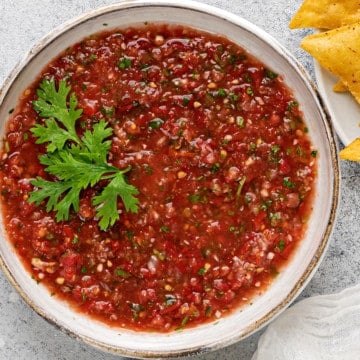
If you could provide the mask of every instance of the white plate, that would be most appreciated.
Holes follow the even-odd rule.
[[[333,86],[338,80],[329,72],[323,68],[315,60],[315,74],[319,90],[329,114],[331,117],[333,125],[337,133],[344,145],[347,145],[356,138],[360,136],[360,106],[348,92],[340,93],[333,92]]]

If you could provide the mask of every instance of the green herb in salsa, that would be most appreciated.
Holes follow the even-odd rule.
[[[38,144],[46,143],[47,154],[40,155],[39,159],[41,164],[45,165],[45,171],[56,177],[56,181],[48,180],[38,177],[30,182],[37,188],[30,193],[29,201],[39,205],[47,198],[46,211],[56,210],[56,221],[67,220],[69,217],[70,209],[79,210],[79,201],[81,191],[98,183],[103,180],[108,180],[107,185],[92,200],[93,205],[97,207],[96,212],[101,230],[105,230],[114,224],[119,217],[117,206],[117,197],[120,196],[127,211],[137,212],[138,206],[138,200],[135,196],[139,192],[134,186],[127,184],[124,175],[131,167],[121,170],[107,163],[107,156],[112,142],[106,139],[112,134],[112,130],[103,119],[94,124],[92,131],[86,130],[81,138],[76,131],[76,122],[82,114],[82,109],[77,109],[77,99],[75,94],[71,93],[69,97],[70,89],[64,80],[60,81],[58,89],[56,91],[55,80],[44,79],[37,92],[39,99],[33,102],[34,109],[39,111],[41,117],[46,119],[44,125],[37,124],[30,129],[36,138]]]

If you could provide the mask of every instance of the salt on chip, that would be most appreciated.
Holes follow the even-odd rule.
[[[360,0],[305,0],[302,4],[291,20],[289,26],[291,29],[302,28],[307,28],[332,29],[360,21]]]
[[[360,104],[360,23],[357,23],[320,33],[312,34],[305,37],[301,44],[302,48],[317,60],[320,64],[323,67],[339,78],[345,86]]]
[[[341,150],[339,154],[341,159],[343,160],[347,160],[360,162],[360,138],[357,138],[348,145],[343,149]]]

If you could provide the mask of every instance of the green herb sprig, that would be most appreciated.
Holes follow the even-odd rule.
[[[45,171],[55,177],[55,181],[47,180],[39,176],[30,182],[36,189],[30,193],[29,201],[39,205],[46,200],[46,212],[56,211],[56,221],[61,221],[69,219],[71,209],[78,213],[81,191],[89,187],[93,187],[101,181],[106,180],[106,184],[98,194],[93,197],[92,203],[96,208],[96,216],[99,220],[99,228],[105,231],[119,219],[117,204],[118,196],[122,199],[126,210],[134,213],[138,212],[138,200],[136,196],[139,192],[134,186],[127,183],[124,175],[130,170],[130,166],[122,170],[107,163],[107,158],[111,145],[111,141],[107,139],[112,135],[112,130],[104,119],[93,125],[92,131],[88,130],[80,137],[76,130],[76,121],[81,117],[82,109],[77,109],[78,101],[75,93],[70,93],[71,87],[66,85],[66,81],[61,79],[57,90],[54,80],[43,79],[37,91],[38,99],[33,102],[33,106],[45,120],[43,125],[38,123],[31,128],[37,144],[46,144],[46,154],[38,156],[40,163],[45,166]]]

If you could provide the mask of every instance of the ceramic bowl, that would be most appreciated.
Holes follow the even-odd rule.
[[[129,26],[147,21],[153,21],[181,24],[224,35],[244,48],[270,67],[282,74],[287,84],[303,107],[304,116],[309,128],[312,140],[319,152],[317,187],[313,212],[306,235],[296,255],[263,295],[254,299],[253,304],[217,321],[179,332],[165,333],[138,333],[133,331],[115,329],[108,327],[72,310],[64,303],[49,296],[48,290],[30,279],[28,274],[15,254],[11,244],[7,240],[2,225],[0,243],[1,265],[11,282],[30,306],[38,313],[61,329],[93,346],[125,356],[142,358],[157,357],[171,357],[205,352],[218,349],[242,340],[268,323],[291,303],[310,280],[325,252],[334,221],[338,201],[339,173],[334,135],[327,116],[323,109],[316,90],[305,72],[288,52],[275,40],[265,32],[243,19],[219,9],[202,4],[185,0],[173,1],[146,0],[142,1],[128,1],[91,11],[55,29],[27,54],[6,80],[0,95],[0,118],[7,120],[10,109],[14,108],[21,93],[27,85],[32,83],[46,64],[64,49],[92,33],[106,29]],[[3,135],[6,121],[2,121],[0,131]]]

